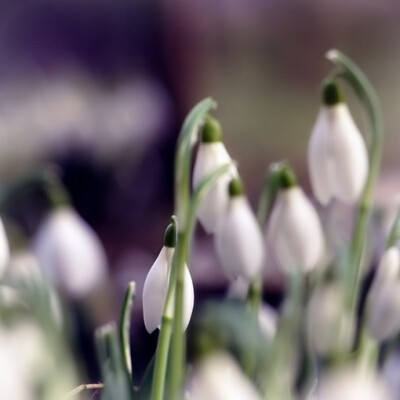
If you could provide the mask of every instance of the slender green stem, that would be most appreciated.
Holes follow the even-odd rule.
[[[132,381],[132,363],[131,356],[130,335],[131,319],[131,315],[136,293],[136,285],[134,281],[130,281],[128,285],[125,295],[123,305],[121,312],[119,331],[120,335],[120,340],[122,348],[124,361],[127,372]]]
[[[168,289],[166,301],[164,308],[163,313],[155,358],[153,377],[151,392],[151,400],[162,400],[164,395],[165,387],[165,383],[168,360],[171,336],[173,327],[172,323],[174,315],[174,297],[176,277],[177,270],[176,269],[176,249],[175,251],[171,268],[171,272]],[[171,221],[175,226],[176,230],[178,230],[178,223],[177,219],[174,215],[171,219]]]
[[[399,239],[400,235],[400,211],[399,211],[396,216],[395,220],[391,228],[391,230],[386,243],[386,249],[390,248],[390,247],[394,246]]]
[[[300,336],[301,319],[305,286],[305,281],[299,270],[296,270],[290,277],[289,281],[287,301],[284,308],[270,359],[267,366],[267,373],[263,382],[264,397],[266,400],[285,399],[290,398],[291,382],[291,375],[288,369],[293,368],[294,358]]]
[[[379,101],[374,89],[367,78],[357,65],[346,56],[337,50],[332,50],[327,53],[327,58],[331,61],[339,68],[338,75],[346,80],[352,87],[358,96],[365,108],[370,121],[371,129],[371,137],[369,147],[370,168],[368,178],[362,196],[357,215],[355,227],[353,233],[350,250],[350,265],[347,288],[346,292],[350,308],[355,312],[359,296],[361,276],[361,260],[370,220],[374,190],[380,167],[383,143],[383,122],[381,109]]]
[[[258,205],[257,214],[257,220],[261,230],[264,231],[265,227],[267,224],[277,195],[279,190],[280,177],[283,170],[287,168],[287,163],[283,162],[274,163],[269,167],[265,177]],[[250,283],[247,296],[247,301],[254,313],[257,314],[261,306],[263,289],[262,284],[262,276],[258,276],[254,281]]]
[[[192,153],[191,149],[196,140],[195,140],[199,127],[204,121],[205,116],[214,108],[216,107],[216,102],[210,98],[206,98],[197,104],[191,111],[186,118],[184,122],[180,133],[178,139],[177,149],[175,161],[175,213],[181,226],[185,226],[186,222],[187,208],[190,201],[190,177],[191,159]]]
[[[220,177],[229,171],[232,165],[230,162],[219,167],[214,171],[205,177],[196,187],[187,210],[186,225],[178,234],[178,240],[174,260],[177,263],[175,267],[177,271],[176,281],[175,302],[175,309],[172,344],[172,358],[171,381],[171,398],[178,399],[181,393],[183,381],[183,370],[186,354],[186,345],[185,334],[183,330],[184,296],[184,286],[185,262],[189,255],[196,219],[196,214],[199,204]]]

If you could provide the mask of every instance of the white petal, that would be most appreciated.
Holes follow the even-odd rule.
[[[324,376],[317,387],[316,400],[353,400],[357,399],[370,400],[392,400],[394,399],[390,394],[383,382],[372,370],[364,371],[359,368],[351,367],[347,367],[334,371]]]
[[[83,297],[99,286],[106,279],[107,271],[107,262],[104,250],[98,237],[92,229],[71,207],[60,207],[51,212],[41,225],[34,239],[33,249],[46,276],[61,286],[73,297]]]
[[[145,327],[149,333],[153,332],[160,324],[165,304],[168,287],[168,279],[169,269],[168,260],[169,256],[168,252],[174,251],[170,248],[163,247],[160,252],[157,258],[150,269],[144,284],[142,297],[143,303],[143,310]]]
[[[278,198],[271,217],[271,221],[267,230],[267,234],[270,239],[273,252],[277,260],[284,269],[289,272],[296,268],[299,268],[306,271],[313,269],[321,259],[325,248],[325,244],[321,224],[317,212],[299,187],[293,187],[282,192]]]
[[[317,200],[322,204],[327,204],[330,200],[332,196],[331,187],[329,180],[329,161],[327,151],[327,136],[329,128],[326,107],[322,107],[319,112],[317,119],[311,134],[308,152],[308,164],[312,189]]]
[[[189,399],[194,400],[261,400],[261,396],[257,392],[250,380],[242,372],[234,359],[230,355],[221,352],[209,355],[200,361],[195,367],[193,375],[189,384]]]
[[[354,121],[350,113],[346,104],[342,103],[332,107],[328,108],[327,113],[329,124],[329,130],[327,133],[327,140],[328,156],[332,163],[331,174],[331,182],[334,193],[337,198],[343,202],[352,203],[356,201],[360,196],[366,182],[368,171],[368,158],[366,146],[361,134]]]
[[[262,235],[255,217],[245,197],[238,196],[231,199],[225,212],[220,219],[215,239],[217,252],[222,266],[228,275],[233,278],[241,276],[249,280],[253,279],[261,273],[264,261],[264,245]]]
[[[354,323],[350,314],[346,314],[344,310],[344,298],[339,287],[333,283],[319,288],[314,292],[307,306],[306,321],[307,336],[309,341],[310,346],[317,355],[326,356],[337,353],[342,354],[350,349],[354,336]]]
[[[184,288],[184,305],[183,324],[183,328],[185,331],[190,321],[194,305],[194,289],[192,279],[188,268],[186,264],[185,265]]]
[[[229,197],[228,194],[228,185],[233,176],[237,176],[236,168],[233,165],[230,172],[220,177],[215,185],[204,198],[200,204],[198,210],[198,217],[206,232],[211,233],[215,232],[219,215],[223,212],[227,205]],[[211,143],[200,143],[193,172],[193,185],[194,189],[199,184],[201,180],[221,166],[232,161],[223,143],[221,142],[215,142]]]
[[[156,328],[160,326],[167,296],[170,272],[173,256],[175,249],[164,246],[149,271],[144,284],[142,297],[143,301],[143,310],[145,327],[149,333],[152,333]],[[185,263],[184,278],[184,300],[183,329],[185,330],[189,324],[194,304],[194,291],[193,284],[189,270]],[[172,303],[171,318],[173,315],[173,309],[174,305]]]
[[[0,218],[0,277],[1,277],[5,270],[10,258],[10,252],[8,240],[6,234],[2,220]]]

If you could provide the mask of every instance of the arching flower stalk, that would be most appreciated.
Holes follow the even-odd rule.
[[[185,264],[189,254],[190,245],[196,219],[197,209],[201,201],[221,176],[227,173],[233,165],[229,163],[218,167],[202,179],[194,190],[193,194],[190,193],[190,174],[192,153],[199,127],[205,122],[206,116],[211,109],[215,107],[215,102],[211,99],[205,99],[196,105],[186,118],[180,133],[178,140],[175,163],[175,208],[177,232],[177,239],[176,248],[173,256],[164,314],[168,309],[169,304],[174,304],[172,324],[168,315],[164,315],[162,319],[156,354],[151,397],[152,400],[160,400],[164,398],[166,370],[169,354],[171,361],[171,372],[168,398],[179,398],[183,387],[184,377],[185,345],[186,340],[182,329],[184,316],[184,300]],[[171,352],[169,350],[172,335]]]

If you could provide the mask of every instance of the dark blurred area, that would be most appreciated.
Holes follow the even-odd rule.
[[[59,167],[62,179],[78,212],[99,234],[107,253],[118,310],[127,281],[134,278],[138,285],[138,301],[133,328],[135,337],[144,334],[140,308],[141,288],[148,269],[161,248],[163,233],[173,209],[173,163],[176,138],[185,115],[196,102],[210,95],[219,102],[216,114],[223,126],[226,146],[235,160],[246,184],[251,202],[255,206],[266,167],[271,162],[287,158],[299,172],[301,182],[308,192],[309,182],[305,167],[308,138],[319,108],[319,85],[331,68],[323,55],[331,48],[338,48],[355,60],[371,79],[382,101],[387,133],[379,199],[387,200],[400,189],[393,172],[399,165],[400,142],[398,138],[400,91],[397,81],[400,68],[400,3],[394,0],[379,1],[259,1],[129,1],[123,0],[87,2],[75,1],[0,1],[0,177],[4,186],[32,171],[51,163]],[[199,238],[193,249],[193,272],[197,294],[211,293],[217,297],[224,293],[227,282],[217,266],[211,240],[199,229]],[[34,234],[40,213],[33,195],[15,206],[11,214],[30,235]],[[133,367],[139,370],[148,359],[155,343],[155,334],[148,348],[136,348],[138,363]],[[348,96],[359,124],[363,127],[363,117],[353,95]],[[276,294],[271,292],[271,302],[276,302]]]

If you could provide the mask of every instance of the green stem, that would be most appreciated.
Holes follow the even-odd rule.
[[[365,108],[370,121],[371,129],[371,138],[369,148],[370,169],[357,214],[356,222],[352,238],[350,250],[350,266],[346,293],[350,309],[355,312],[359,298],[361,275],[361,260],[370,220],[372,203],[375,185],[379,173],[383,142],[383,123],[382,114],[378,98],[375,91],[367,78],[357,65],[342,53],[337,50],[332,50],[327,53],[327,58],[331,61],[339,68],[338,75],[343,78],[351,85]]]
[[[395,220],[391,228],[391,230],[386,243],[386,249],[390,248],[390,247],[394,246],[399,239],[400,233],[400,211],[399,211],[396,216]]]
[[[293,368],[294,356],[300,336],[301,320],[305,282],[304,278],[298,270],[293,273],[289,280],[287,302],[283,311],[280,324],[267,368],[267,373],[266,378],[263,383],[264,385],[264,398],[268,400],[283,399],[290,398],[290,392],[292,388],[291,376],[287,369]]]
[[[171,268],[171,272],[166,301],[163,312],[158,340],[153,374],[153,378],[151,392],[151,400],[162,400],[164,395],[165,387],[165,382],[168,360],[172,327],[174,302],[174,298],[176,275],[176,249],[175,251]],[[177,218],[173,216],[170,221],[175,225],[176,231],[178,228]]]
[[[214,108],[216,107],[216,102],[210,98],[206,98],[197,104],[191,111],[186,118],[184,122],[178,138],[177,149],[175,161],[175,214],[181,226],[185,226],[186,222],[187,209],[190,201],[190,177],[192,149],[199,127],[204,121],[205,116]]]
[[[287,168],[287,164],[284,162],[280,162],[271,164],[267,172],[262,189],[258,205],[257,214],[257,221],[262,231],[263,231],[268,222],[275,200],[279,190],[280,177],[283,170]],[[254,281],[250,283],[247,296],[247,301],[254,313],[257,315],[261,306],[263,289],[262,284],[262,276],[258,276]]]
[[[122,345],[123,357],[124,361],[127,372],[132,381],[132,363],[131,356],[130,335],[131,319],[131,315],[136,293],[136,285],[134,281],[130,281],[128,285],[125,295],[123,305],[121,312],[120,324],[119,328],[121,347]]]
[[[186,343],[185,334],[183,330],[184,285],[185,265],[185,261],[189,258],[191,243],[196,222],[196,214],[199,204],[220,177],[229,171],[232,165],[230,162],[219,167],[202,180],[195,189],[191,201],[187,210],[186,221],[186,225],[178,234],[178,240],[174,258],[174,263],[173,268],[177,271],[176,280],[175,303],[175,311],[173,328],[172,349],[172,358],[171,381],[171,398],[178,399],[181,393],[183,381],[183,368],[186,356]]]

